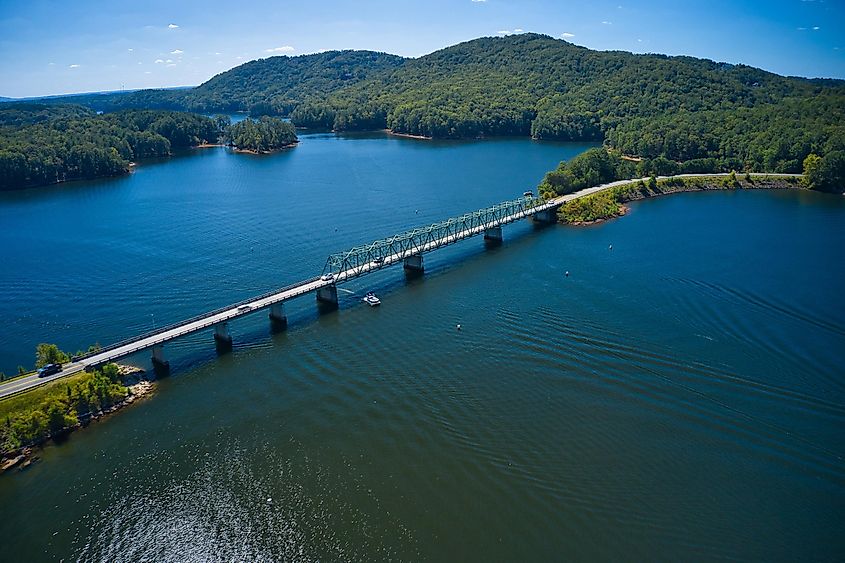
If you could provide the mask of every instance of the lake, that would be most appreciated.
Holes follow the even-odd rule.
[[[200,333],[165,346],[173,371],[152,397],[45,450],[33,468],[0,476],[0,561],[445,560],[839,559],[845,551],[845,294],[845,198],[801,191],[742,191],[680,194],[632,204],[629,215],[592,227],[538,226],[525,222],[504,227],[504,245],[487,249],[479,237],[427,255],[425,276],[407,279],[397,266],[340,286],[340,310],[320,316],[311,295],[288,304],[289,330],[273,334],[263,313],[231,323],[234,352],[217,358],[210,333]],[[311,134],[292,150],[269,156],[235,155],[219,147],[143,164],[127,177],[0,194],[4,267],[0,272],[0,370],[32,364],[37,342],[54,342],[71,351],[113,341],[318,274],[332,252],[513,198],[536,185],[545,171],[591,146],[512,139],[465,142],[428,142],[384,136]],[[383,306],[371,309],[359,300],[368,289],[378,292]],[[144,353],[130,362],[148,366]]]

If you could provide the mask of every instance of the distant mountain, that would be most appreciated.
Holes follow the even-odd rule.
[[[330,51],[318,54],[292,57],[282,56],[248,62],[216,76],[188,93],[185,98],[187,106],[196,109],[200,108],[210,111],[251,111],[257,114],[269,113],[287,115],[302,101],[313,98],[320,98],[329,93],[349,87],[401,67],[406,62],[402,57],[369,51]]]
[[[497,135],[530,135],[536,138],[568,140],[604,140],[608,146],[626,154],[677,161],[696,161],[691,166],[702,171],[741,169],[800,172],[803,159],[812,151],[818,154],[845,149],[845,81],[785,77],[743,65],[735,65],[688,57],[594,51],[543,35],[525,34],[498,38],[482,38],[462,43],[407,62],[398,68],[323,95],[316,95],[295,107],[291,116],[296,125],[343,130],[386,127],[397,132],[441,138],[483,137]]]
[[[95,115],[94,110],[78,105],[67,105],[39,104],[8,99],[6,103],[0,108],[0,127],[5,126],[19,127],[46,122],[61,118],[83,118]]]
[[[697,111],[757,106],[777,102],[789,96],[811,96],[823,91],[843,93],[843,81],[832,81],[829,86],[803,79],[785,77],[743,65],[733,65],[695,58],[594,51],[543,35],[525,34],[496,38],[482,38],[462,43],[405,63],[401,68],[332,93],[315,106],[353,117],[358,111],[385,113],[385,126],[402,132],[441,137],[461,137],[497,134],[531,134],[537,137],[571,139],[602,138],[605,130],[632,116],[645,117],[662,115],[671,111]],[[299,108],[299,121],[309,121],[309,108],[307,103]]]
[[[73,103],[108,112],[123,109],[173,109],[207,113],[226,113],[251,110],[255,115],[286,115],[303,100],[321,96],[325,94],[359,82],[379,73],[402,65],[405,59],[398,56],[368,51],[351,51],[347,50],[292,57],[282,56],[252,61],[215,76],[198,87],[187,89],[155,89],[105,95],[99,94],[87,94],[40,100],[46,102]]]

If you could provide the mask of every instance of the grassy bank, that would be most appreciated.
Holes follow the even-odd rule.
[[[571,224],[588,224],[623,215],[627,209],[623,203],[671,193],[694,191],[736,189],[776,189],[802,186],[799,177],[748,175],[731,174],[723,177],[673,177],[661,179],[651,178],[647,180],[638,180],[570,201],[561,206],[558,213],[559,222]]]
[[[26,446],[38,444],[78,426],[80,422],[125,400],[131,391],[121,383],[118,366],[110,363],[102,369],[91,373],[81,373],[49,383],[25,393],[0,401],[0,458],[11,456]]]

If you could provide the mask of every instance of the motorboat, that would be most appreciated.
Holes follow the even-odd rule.
[[[368,292],[362,300],[369,305],[374,307],[380,305],[381,301],[373,292]]]

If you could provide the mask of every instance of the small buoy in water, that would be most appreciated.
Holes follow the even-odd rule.
[[[457,324],[456,327],[456,328],[459,332],[461,329],[461,324]]]
[[[613,249],[613,245],[611,243],[609,246],[609,250],[612,250]]]
[[[566,277],[569,277],[570,274],[569,271],[566,271],[565,274]]]
[[[272,502],[272,498],[267,498],[267,502],[268,504],[272,504],[273,500]]]

